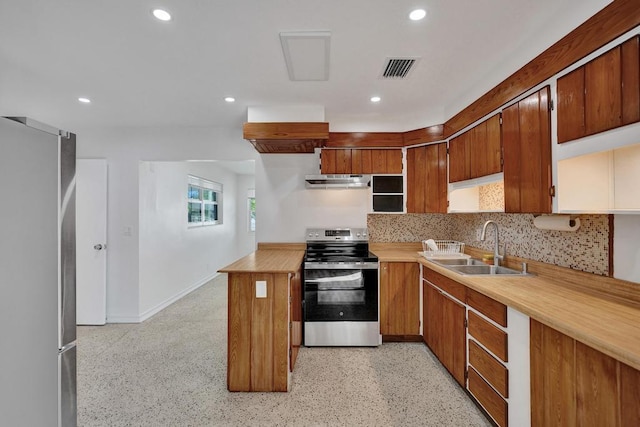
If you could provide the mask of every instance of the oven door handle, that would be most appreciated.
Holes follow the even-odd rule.
[[[304,269],[311,270],[319,270],[317,269],[326,270],[369,270],[378,269],[378,263],[374,262],[367,262],[360,264],[329,264],[307,263],[304,264]]]

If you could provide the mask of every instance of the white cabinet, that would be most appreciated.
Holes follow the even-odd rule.
[[[558,161],[558,183],[557,187],[558,207],[558,212],[564,213],[577,212],[589,212],[640,213],[640,192],[637,187],[640,177],[640,144],[636,144]]]

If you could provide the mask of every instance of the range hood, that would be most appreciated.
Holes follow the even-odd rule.
[[[305,187],[309,189],[367,189],[371,180],[371,175],[353,174],[325,174],[321,175],[305,175]]]

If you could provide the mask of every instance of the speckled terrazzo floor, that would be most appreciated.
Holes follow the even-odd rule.
[[[78,426],[412,426],[487,426],[491,425],[442,367],[424,345],[417,343],[387,343],[377,348],[302,348],[294,372],[292,390],[288,393],[229,393],[226,388],[226,276],[220,276],[143,323],[132,325],[114,324],[98,327],[78,327]]]

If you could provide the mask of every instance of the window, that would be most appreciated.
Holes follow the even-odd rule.
[[[189,226],[200,226],[218,224],[222,224],[222,212],[221,208],[222,198],[222,184],[189,175],[188,180],[187,213]]]
[[[247,204],[248,220],[248,232],[255,232],[256,222],[256,210],[255,193],[255,189],[249,189],[248,192]]]

